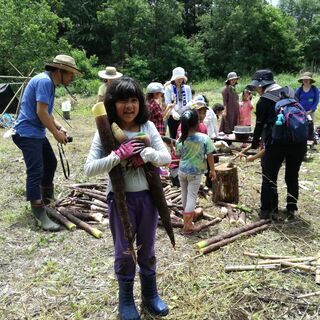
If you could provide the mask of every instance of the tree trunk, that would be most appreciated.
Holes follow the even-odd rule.
[[[238,180],[238,174],[236,166],[232,167],[227,167],[227,164],[223,164],[216,166],[215,171],[216,169],[217,178],[215,183],[215,187],[213,191],[212,199],[215,203],[220,201],[224,202],[233,203],[238,203],[239,199]]]

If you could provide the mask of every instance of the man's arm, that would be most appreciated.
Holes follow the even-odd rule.
[[[37,102],[37,114],[40,120],[45,127],[51,132],[54,137],[59,143],[66,144],[67,142],[66,134],[58,129],[60,125],[56,123],[53,117],[49,115],[48,109],[48,105],[42,102]]]

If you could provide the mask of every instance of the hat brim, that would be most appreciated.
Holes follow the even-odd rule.
[[[226,80],[225,79],[225,84],[226,84],[231,80],[235,80],[233,79],[237,80],[241,78],[239,77],[234,77],[230,78]]]
[[[255,88],[260,87],[264,87],[264,86],[273,84],[276,82],[273,80],[264,80],[260,81],[256,80],[252,80],[252,82],[248,85]]]
[[[203,108],[208,109],[209,109],[207,105],[206,104],[206,103],[199,101],[198,102],[194,102],[192,105],[192,106],[195,110],[199,110]]]
[[[160,90],[162,89],[158,90],[147,91],[147,93],[160,93],[164,94],[165,92],[165,90],[164,89]]]
[[[123,75],[122,73],[118,72],[117,71],[115,75],[107,75],[105,70],[102,70],[98,72],[98,76],[103,79],[117,79],[122,77]]]
[[[311,83],[315,83],[316,81],[313,79],[309,77],[301,77],[303,78],[299,78],[298,81],[300,83],[304,82],[302,81],[305,80],[310,80]]]
[[[177,77],[172,77],[170,81],[171,81],[171,82],[176,80],[179,79],[183,78],[185,82],[185,84],[188,80],[189,79],[185,76],[175,76]]]
[[[52,62],[48,62],[44,64],[46,65],[44,66],[48,66],[56,68],[70,72],[78,75],[82,75],[81,71],[78,69],[74,67],[61,63]]]

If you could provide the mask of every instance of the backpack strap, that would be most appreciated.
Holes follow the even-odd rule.
[[[294,89],[288,86],[286,86],[279,89],[272,91],[264,93],[261,97],[263,97],[273,101],[276,102],[284,98],[289,98],[293,99],[295,98],[295,94]]]

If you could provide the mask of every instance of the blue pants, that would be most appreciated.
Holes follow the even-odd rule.
[[[131,222],[133,235],[136,237],[136,245],[138,249],[137,254],[137,258],[141,273],[147,276],[151,276],[155,275],[156,269],[156,262],[154,246],[156,231],[158,220],[158,212],[152,203],[149,191],[142,191],[140,192],[130,192],[126,193],[126,202],[128,207],[130,222]],[[108,197],[109,213],[110,226],[115,248],[115,260],[114,267],[117,278],[121,281],[131,281],[134,279],[136,270],[134,261],[131,255],[126,252],[128,248],[128,243],[125,238],[121,221],[115,203],[113,193],[109,193]]]
[[[53,183],[54,176],[57,165],[57,160],[50,144],[47,138],[40,139],[38,138],[30,138],[22,137],[18,135],[15,135],[12,137],[14,142],[22,151],[27,170],[26,189],[26,195],[27,201],[33,201],[41,199],[41,193],[40,186],[45,186],[43,187],[51,186]]]

